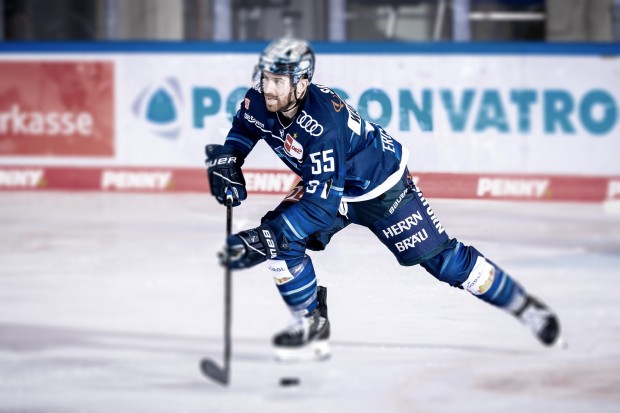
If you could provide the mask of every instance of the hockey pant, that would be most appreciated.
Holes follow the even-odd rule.
[[[292,312],[300,314],[313,310],[317,305],[317,278],[310,258],[306,253],[306,249],[317,251],[323,250],[335,234],[351,224],[361,225],[371,230],[375,235],[393,254],[401,265],[410,266],[419,264],[437,279],[452,286],[465,289],[483,301],[510,311],[521,306],[524,293],[523,288],[498,266],[486,258],[472,246],[466,246],[454,238],[450,238],[427,201],[406,171],[401,180],[379,197],[364,202],[351,202],[339,213],[331,227],[299,241],[289,241],[290,251],[283,251],[277,260],[268,260],[267,263],[282,297]],[[297,197],[287,196],[277,208],[263,217],[263,223],[296,201]],[[291,193],[299,194],[304,189],[301,181]]]

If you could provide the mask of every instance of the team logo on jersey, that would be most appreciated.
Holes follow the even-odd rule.
[[[294,137],[287,133],[286,136],[284,147],[286,154],[298,160],[301,160],[303,156],[303,146],[299,142],[294,139]]]
[[[245,99],[244,97],[244,104],[245,110],[249,110],[250,104],[250,99],[246,97]]]
[[[344,103],[340,100],[337,102],[336,102],[333,100],[331,100],[331,102],[333,106],[335,112],[339,113],[344,106]]]
[[[320,136],[323,132],[323,126],[320,124],[312,117],[303,110],[300,115],[295,122],[302,127],[308,133],[313,136]]]

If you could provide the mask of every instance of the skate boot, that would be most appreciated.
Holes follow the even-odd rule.
[[[527,295],[523,304],[514,314],[517,318],[531,330],[544,345],[551,347],[559,346],[565,349],[566,345],[560,334],[560,325],[557,317],[552,310],[539,300],[534,297]]]
[[[286,362],[300,361],[323,360],[330,357],[331,353],[328,341],[330,334],[330,324],[327,316],[326,291],[325,287],[319,286],[317,294],[319,304],[313,311],[300,317],[295,318],[293,322],[284,330],[274,336],[273,341],[275,349],[275,356],[276,360]]]

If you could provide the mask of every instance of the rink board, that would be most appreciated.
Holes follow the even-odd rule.
[[[412,173],[412,177],[427,196],[433,198],[550,201],[575,201],[600,202],[620,199],[620,177],[602,177],[495,174]],[[24,166],[0,166],[0,190],[30,190],[43,191],[47,190],[174,193],[183,192],[208,192],[209,188],[205,170],[200,169],[176,168],[109,167],[105,168],[88,167]],[[299,181],[299,177],[289,172],[277,170],[246,169],[244,173],[249,194],[262,194],[285,195]]]
[[[383,126],[412,153],[409,168],[429,197],[601,201],[618,197],[620,138],[620,84],[616,81],[620,66],[618,45],[424,44],[316,43],[317,67],[314,82],[332,87],[367,119]],[[57,43],[0,44],[0,190],[25,189],[179,191],[208,191],[202,170],[205,144],[222,143],[247,88],[252,85],[251,72],[264,43]],[[259,144],[245,162],[251,193],[286,193],[294,178],[265,144]]]

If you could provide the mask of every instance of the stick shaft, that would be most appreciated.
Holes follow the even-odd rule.
[[[228,386],[230,379],[230,366],[232,342],[231,335],[232,313],[232,282],[229,253],[226,253],[227,258],[224,274],[225,278],[224,289],[224,354],[223,367],[221,368],[211,359],[205,358],[201,360],[200,367],[204,375],[218,382],[223,385]],[[227,190],[226,205],[226,237],[230,237],[232,230],[232,208],[233,200],[232,191]]]
[[[229,374],[231,353],[232,342],[231,338],[232,318],[231,310],[232,306],[232,281],[230,263],[227,261],[225,269],[225,308],[224,331],[225,336],[224,357],[224,369],[227,375]],[[226,215],[226,235],[227,239],[231,235],[232,229],[232,196],[227,196],[226,205],[227,210]],[[228,261],[231,258],[227,258]]]

